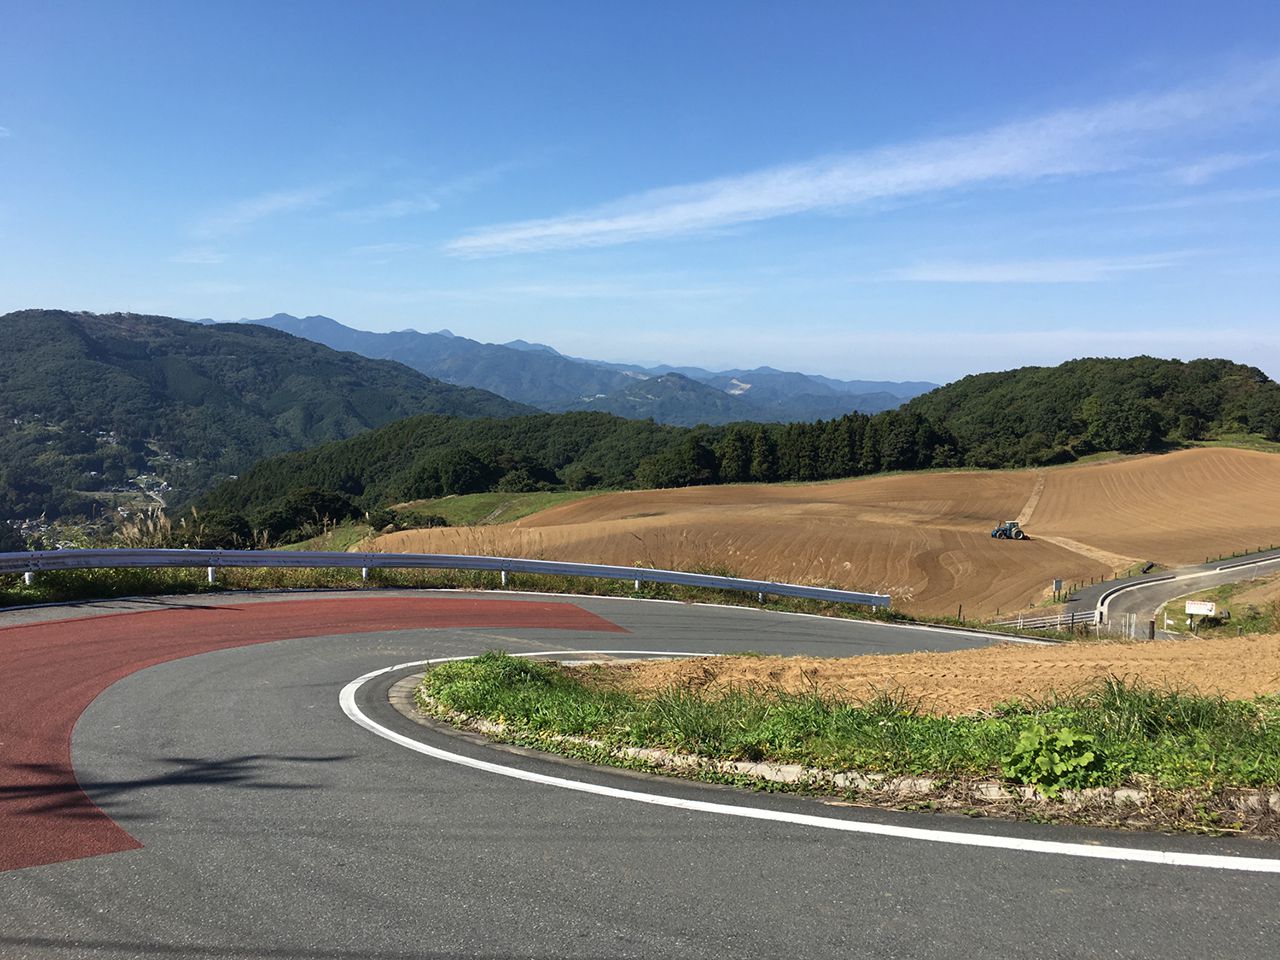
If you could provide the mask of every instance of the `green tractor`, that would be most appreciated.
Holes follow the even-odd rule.
[[[997,539],[1009,539],[1022,540],[1029,539],[1017,520],[1009,520],[1001,523],[991,531],[991,537]]]

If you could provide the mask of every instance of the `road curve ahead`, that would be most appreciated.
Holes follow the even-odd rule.
[[[1092,610],[1092,619],[1122,628],[1132,619],[1136,624],[1138,637],[1145,637],[1150,623],[1160,606],[1171,600],[1216,587],[1274,575],[1280,571],[1280,551],[1266,551],[1243,559],[1225,560],[1092,585],[1076,592],[1068,599],[1068,610],[1077,614]],[[1157,624],[1157,635],[1161,637],[1184,635],[1185,631],[1166,632],[1161,624]],[[1171,611],[1170,620],[1181,620],[1173,614],[1177,611]]]
[[[32,861],[0,873],[0,957],[398,958],[419,957],[1203,957],[1274,957],[1280,945],[1280,875],[1066,857],[819,829],[788,821],[749,820],[566,790],[423,757],[350,722],[337,697],[353,679],[395,664],[502,648],[515,652],[605,649],[774,652],[837,655],[912,649],[949,649],[984,642],[972,636],[735,609],[600,599],[368,594],[349,597],[164,600],[112,616],[68,621],[65,610],[3,615],[0,632],[0,695],[28,697],[23,713],[0,705],[0,851]],[[360,707],[378,723],[452,753],[550,776],[671,797],[886,825],[1259,858],[1280,856],[1276,847],[1243,841],[1159,837],[867,810],[588,768],[508,750],[411,723],[385,703],[394,672],[361,687]],[[66,719],[85,701],[69,745],[76,786],[55,777]],[[73,841],[90,821],[126,836],[109,852]],[[63,836],[62,856],[39,855],[40,837]]]

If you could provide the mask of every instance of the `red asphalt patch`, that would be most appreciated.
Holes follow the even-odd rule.
[[[627,632],[622,627],[568,602],[399,597],[250,603],[242,606],[202,606],[101,616],[0,628],[0,872],[137,848],[142,845],[96,807],[79,786],[70,762],[71,732],[80,715],[101,692],[120,679],[152,665],[220,649],[293,638],[412,629],[485,627]]]

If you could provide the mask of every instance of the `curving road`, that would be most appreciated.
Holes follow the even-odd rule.
[[[1240,559],[1221,561],[1103,583],[1084,588],[1068,599],[1067,611],[1093,610],[1102,623],[1122,625],[1132,616],[1136,621],[1140,637],[1145,637],[1151,620],[1160,606],[1171,600],[1214,587],[1273,575],[1280,571],[1280,551],[1268,551]],[[1157,635],[1166,638],[1180,634],[1164,631],[1158,623]]]
[[[14,868],[0,872],[0,957],[504,958],[509,957],[1274,957],[1280,947],[1280,874],[1134,863],[958,845],[711,814],[556,788],[422,756],[354,724],[339,706],[339,692],[357,677],[400,663],[502,647],[513,652],[610,649],[720,651],[739,649],[829,655],[973,646],[979,636],[720,608],[617,600],[366,593],[352,597],[220,598],[110,606],[115,615],[72,620],[103,608],[43,610],[0,615],[0,699],[0,848]],[[877,824],[1004,837],[1259,858],[1280,856],[1276,846],[1235,840],[1133,835],[860,809],[590,768],[512,751],[412,723],[388,706],[385,689],[409,667],[361,685],[357,705],[378,724],[444,751],[530,773],[682,799]],[[57,766],[71,720],[70,763],[91,804]]]

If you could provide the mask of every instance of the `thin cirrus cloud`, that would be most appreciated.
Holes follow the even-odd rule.
[[[1116,172],[1150,165],[1140,152],[1162,137],[1189,128],[1224,125],[1247,118],[1280,100],[1280,61],[1270,61],[1204,86],[1112,101],[1090,107],[1064,110],[966,135],[929,139],[637,194],[586,212],[480,228],[456,237],[444,246],[453,255],[480,257],[558,249],[605,246],[687,235],[812,211],[851,208],[868,203],[1006,183],[1025,183],[1048,178]]]
[[[1164,269],[1175,265],[1193,255],[1185,250],[1172,252],[1117,258],[1042,259],[1034,260],[983,262],[967,262],[947,261],[919,264],[889,273],[889,279],[914,282],[940,283],[1016,284],[1093,283],[1114,279],[1127,273]]]
[[[339,215],[343,218],[354,222],[367,223],[395,219],[437,211],[442,204],[432,196],[424,194],[410,197],[399,198],[362,208],[344,211]]]
[[[174,263],[196,265],[213,265],[225,262],[227,256],[219,251],[209,248],[188,248],[168,258]]]
[[[325,203],[341,188],[336,184],[301,189],[270,192],[247,198],[236,202],[199,223],[193,231],[197,236],[208,237],[222,236],[243,231],[266,219],[313,209]]]
[[[1113,213],[1154,212],[1209,206],[1217,206],[1237,204],[1256,204],[1269,203],[1280,199],[1280,187],[1215,191],[1142,204],[1133,204],[1109,209]]]
[[[354,246],[347,251],[350,255],[358,257],[381,256],[388,256],[409,253],[421,249],[421,244],[410,242],[386,242],[382,243]]]
[[[6,138],[11,136],[11,132],[9,128],[0,125],[0,138]]]
[[[1247,154],[1231,153],[1218,154],[1172,168],[1169,172],[1171,179],[1178,183],[1189,186],[1201,185],[1221,175],[1271,159],[1275,155],[1269,152]]]

